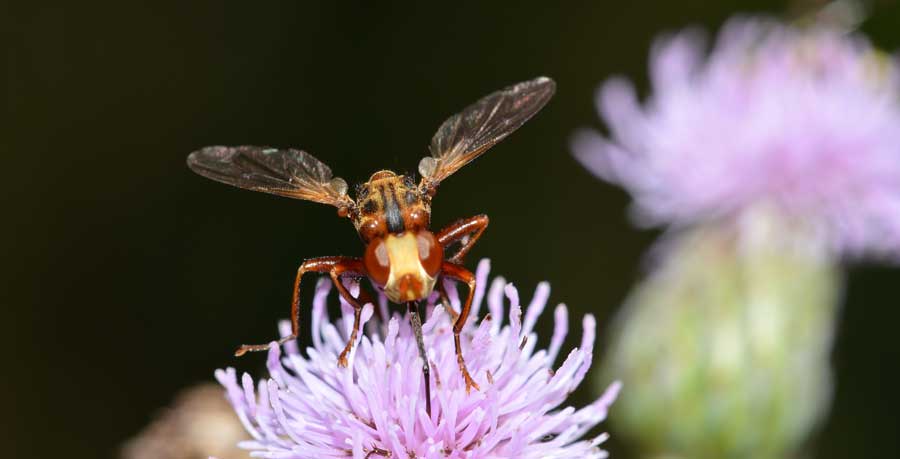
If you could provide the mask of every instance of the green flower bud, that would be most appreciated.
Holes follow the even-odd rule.
[[[753,458],[763,459],[788,457],[807,437],[827,409],[833,389],[829,359],[841,289],[840,273],[818,234],[792,220],[781,218],[760,209],[735,220],[697,227],[669,236],[653,259],[652,272],[633,290],[616,322],[611,346],[598,382],[620,377],[625,385],[610,420],[615,431],[633,440],[645,457],[679,457],[693,459]]]

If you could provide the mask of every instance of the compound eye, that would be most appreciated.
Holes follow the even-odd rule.
[[[422,230],[417,235],[417,243],[419,258],[421,264],[423,268],[430,277],[435,277],[440,270],[443,259],[443,249],[442,247],[431,232]]]
[[[387,282],[390,274],[390,261],[388,255],[387,248],[382,238],[378,238],[371,241],[367,246],[363,260],[367,271],[370,278],[378,284],[383,285]]]

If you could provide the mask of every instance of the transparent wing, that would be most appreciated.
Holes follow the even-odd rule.
[[[555,82],[547,77],[540,77],[529,81],[519,83],[488,95],[445,121],[440,127],[432,139],[430,149],[431,155],[422,159],[419,164],[419,171],[422,176],[421,188],[432,190],[443,180],[463,166],[476,158],[517,129],[540,110],[549,101],[555,90]]]
[[[305,151],[293,149],[277,149],[265,147],[249,146],[228,147],[224,146],[210,146],[191,153],[187,159],[188,167],[196,173],[214,180],[241,188],[327,204],[346,209],[354,204],[347,194],[347,185],[344,179],[333,177],[329,167]]]

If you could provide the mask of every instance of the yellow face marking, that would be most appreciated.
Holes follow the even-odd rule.
[[[398,235],[389,234],[385,239],[384,244],[390,263],[390,274],[384,288],[385,295],[393,302],[397,303],[420,300],[428,296],[434,290],[435,278],[429,276],[422,266],[419,258],[418,241],[414,233],[406,232]]]

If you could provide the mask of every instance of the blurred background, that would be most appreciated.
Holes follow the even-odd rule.
[[[229,188],[192,174],[185,165],[186,154],[205,145],[263,144],[307,149],[352,184],[382,167],[412,173],[441,121],[492,90],[542,74],[556,79],[558,94],[536,119],[444,184],[434,202],[433,226],[483,212],[491,217],[491,226],[469,257],[471,266],[480,257],[491,257],[494,270],[528,292],[542,279],[552,283],[551,302],[565,302],[576,315],[595,313],[602,331],[641,272],[641,257],[659,233],[635,229],[627,219],[627,193],[592,177],[569,154],[568,139],[575,127],[600,126],[594,108],[594,88],[615,73],[645,84],[648,48],[657,34],[696,24],[713,31],[735,12],[785,13],[793,7],[788,2],[681,2],[598,2],[560,7],[551,2],[518,2],[516,6],[459,2],[424,5],[392,5],[363,2],[304,4],[297,2],[107,2],[49,6],[7,5],[5,9],[6,117],[0,142],[5,154],[2,316],[0,339],[4,350],[0,421],[4,457],[115,457],[122,442],[135,434],[185,386],[212,379],[213,369],[228,366],[261,372],[264,356],[231,357],[236,344],[272,339],[277,319],[287,318],[292,277],[304,257],[363,253],[351,224],[336,217],[333,208]],[[832,412],[811,445],[814,458],[900,457],[900,344],[896,342],[898,268],[857,264],[850,269],[834,355],[837,390]],[[900,48],[900,5],[874,1],[862,30],[885,51]],[[586,383],[570,402],[581,406],[599,395]],[[607,445],[615,458],[633,457],[615,435]]]

